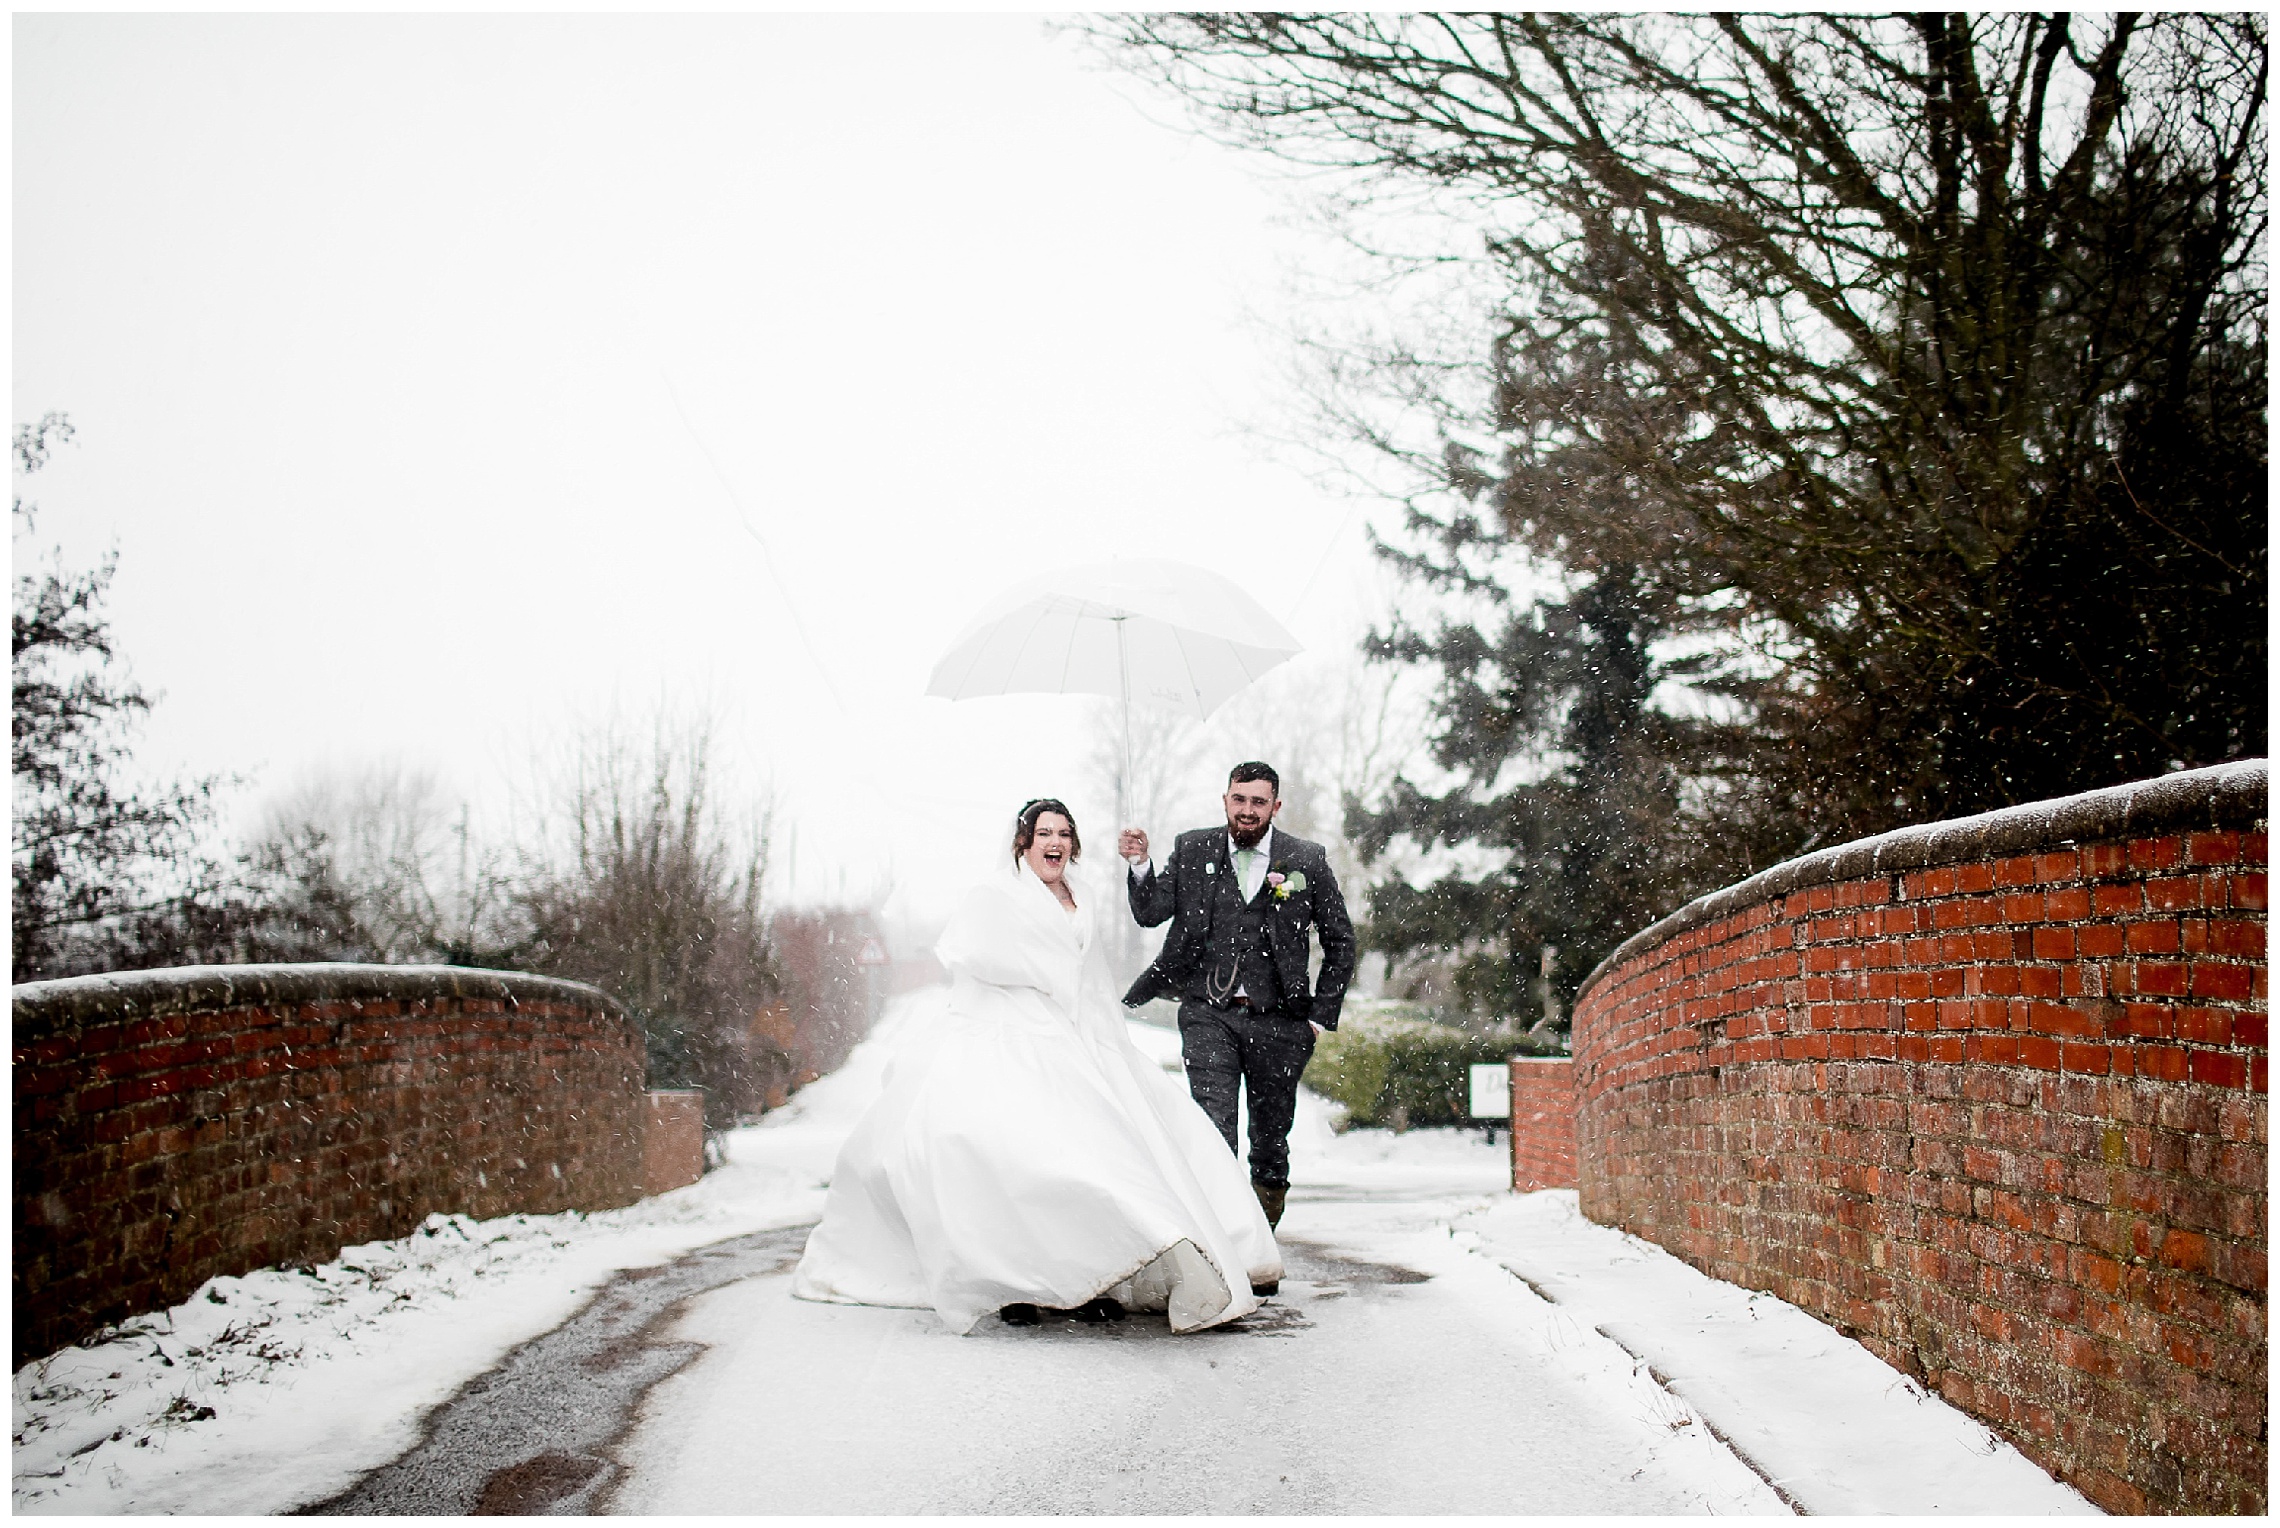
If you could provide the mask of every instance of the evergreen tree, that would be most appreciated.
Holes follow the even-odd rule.
[[[176,910],[215,880],[215,867],[196,852],[198,835],[209,819],[213,780],[143,789],[128,779],[133,732],[153,702],[123,671],[102,607],[117,564],[115,554],[94,571],[71,573],[52,557],[43,572],[16,576],[12,617],[12,974],[17,982],[116,967],[117,945],[130,927]],[[14,431],[14,462],[19,474],[36,472],[73,432],[65,415],[51,414]],[[12,520],[27,533],[34,527],[35,507],[15,495]]]
[[[1395,875],[1370,890],[1367,940],[1392,960],[1445,953],[1454,961],[1455,997],[1464,1009],[1560,1025],[1580,979],[1626,935],[1677,907],[1698,888],[1739,876],[1778,851],[1781,839],[1737,828],[1749,814],[1715,812],[1705,765],[1748,748],[1746,728],[1672,715],[1653,701],[1658,687],[1690,677],[1694,664],[1668,655],[1671,614],[1636,568],[1604,568],[1566,596],[1523,603],[1501,596],[1487,619],[1445,621],[1430,635],[1407,627],[1373,638],[1373,655],[1385,661],[1433,664],[1441,675],[1432,759],[1452,780],[1435,793],[1400,778],[1380,803],[1351,802],[1347,826],[1364,858],[1377,861],[1403,836],[1431,849],[1486,851],[1497,863],[1481,869],[1450,868],[1423,888]]]

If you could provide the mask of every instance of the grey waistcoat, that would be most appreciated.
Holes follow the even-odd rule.
[[[1188,997],[1225,1006],[1238,986],[1246,993],[1254,1010],[1280,1006],[1282,990],[1269,947],[1268,922],[1272,901],[1262,882],[1261,895],[1250,905],[1242,901],[1239,878],[1231,861],[1221,861],[1210,878],[1214,884],[1208,904],[1211,923],[1204,945],[1205,958],[1201,970],[1189,983]]]

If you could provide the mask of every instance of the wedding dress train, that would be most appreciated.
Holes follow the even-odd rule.
[[[881,1094],[840,1150],[821,1222],[809,1238],[792,1290],[800,1299],[933,1309],[960,1334],[1008,1303],[1071,1309],[1102,1295],[1135,1309],[1167,1311],[1174,1331],[1190,1331],[1236,1318],[1258,1307],[1250,1285],[1280,1279],[1281,1259],[1243,1168],[1181,1084],[1131,1045],[1095,937],[1096,896],[1082,887],[1073,913],[1024,865],[969,892],[936,948],[953,981],[945,1017],[911,1038],[889,1068]]]

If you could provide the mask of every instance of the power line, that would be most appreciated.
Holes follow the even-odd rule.
[[[1343,536],[1359,511],[1359,504],[1350,507],[1329,539],[1310,576],[1300,588],[1284,617],[1285,626],[1296,619],[1297,612],[1303,607],[1314,586],[1321,576]]]
[[[681,421],[722,488],[741,526],[761,550],[764,564],[783,601],[803,648],[844,720],[848,719],[847,709],[834,681],[810,639],[798,606],[784,580],[772,551],[747,514],[732,484],[690,418],[664,368],[659,367],[659,375]]]

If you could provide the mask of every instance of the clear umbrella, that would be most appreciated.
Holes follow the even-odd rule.
[[[1230,580],[1192,565],[1169,560],[1135,559],[1066,568],[1025,580],[986,607],[937,663],[925,693],[954,700],[1012,693],[1091,693],[1118,698],[1122,708],[1124,770],[1119,782],[1118,825],[1124,826],[1123,780],[1130,778],[1132,698],[1139,695],[1203,719],[1240,689],[1302,649],[1300,643],[1253,598]]]

